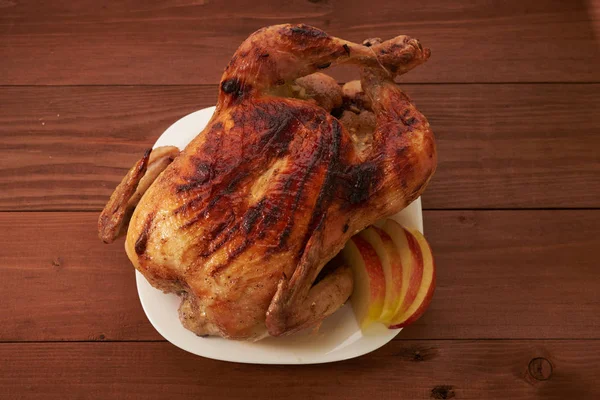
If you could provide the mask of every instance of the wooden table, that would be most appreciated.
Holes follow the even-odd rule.
[[[120,398],[477,399],[596,399],[600,394],[600,157],[600,5],[593,1],[429,1],[423,0],[354,2],[329,0],[251,2],[245,1],[103,1],[43,2],[13,0],[0,3],[0,398]],[[425,230],[437,257],[439,286],[429,311],[388,345],[368,355],[336,364],[309,366],[258,366],[219,362],[191,355],[164,341],[146,319],[137,297],[133,271],[120,243],[106,247],[96,237],[96,219],[107,198],[124,173],[165,128],[185,114],[214,104],[219,76],[238,44],[258,27],[281,22],[305,22],[352,41],[410,33],[432,49],[431,61],[402,78],[402,85],[428,117],[438,138],[439,169],[424,197]],[[338,70],[336,77],[349,80],[351,70]]]

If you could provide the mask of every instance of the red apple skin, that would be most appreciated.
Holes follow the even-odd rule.
[[[346,261],[353,271],[355,280],[354,284],[355,290],[351,297],[351,302],[358,322],[362,329],[374,322],[378,322],[382,312],[383,308],[386,290],[386,285],[384,273],[381,261],[373,247],[366,241],[358,236],[354,236],[349,241],[346,246],[342,251],[343,257]]]
[[[383,230],[375,226],[371,226],[360,233],[360,236],[370,243],[377,253],[383,267],[386,286],[384,305],[380,319],[381,322],[387,325],[395,315],[402,299],[403,272],[401,258],[396,246],[391,237]]]
[[[410,252],[412,256],[413,270],[408,284],[408,288],[405,299],[404,298],[396,314],[402,313],[407,310],[414,301],[417,296],[422,281],[424,265],[423,262],[423,255],[419,244],[414,236],[407,230],[403,227],[404,233],[406,236]]]
[[[385,286],[385,279],[381,262],[374,248],[365,240],[359,236],[355,236],[351,238],[358,249],[364,260],[365,267],[370,278],[370,287],[371,299],[375,301],[384,301],[386,287]]]
[[[435,261],[430,246],[423,236],[419,232],[420,238],[415,237],[412,233],[408,232],[421,251],[421,257],[423,264],[423,271],[428,267],[424,265],[426,259],[431,262],[431,271],[432,277],[429,285],[421,303],[406,320],[389,326],[390,329],[395,329],[402,328],[413,323],[421,317],[428,307],[430,303],[434,293],[436,285],[436,274]],[[407,309],[404,310],[404,312],[409,309],[411,304],[409,304]],[[416,289],[421,289],[421,285]]]
[[[397,222],[389,218],[382,226],[383,230],[392,238],[397,250],[397,254],[400,254],[402,259],[402,266],[406,280],[403,296],[399,301],[394,317],[387,324],[395,326],[402,321],[403,314],[410,309],[419,294],[419,290],[422,285],[424,269],[424,262],[422,250],[418,240],[412,233]],[[408,276],[405,275],[408,270]]]
[[[436,277],[434,273],[434,275],[431,284],[425,298],[421,304],[417,309],[408,319],[401,323],[395,325],[389,326],[389,329],[396,329],[405,327],[413,323],[421,317],[430,305],[436,286]]]

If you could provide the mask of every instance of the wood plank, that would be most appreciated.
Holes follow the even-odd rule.
[[[598,339],[600,331],[600,282],[597,271],[597,250],[600,246],[600,210],[590,211],[575,210],[551,211],[429,211],[424,214],[426,234],[433,248],[438,269],[437,290],[430,308],[422,318],[401,333],[397,339],[539,338],[554,339],[568,338]],[[9,321],[0,325],[0,341],[95,340],[152,340],[160,338],[147,321],[137,298],[133,270],[124,253],[122,241],[107,247],[96,238],[96,213],[31,213],[0,213],[0,232],[4,232],[0,249],[0,290],[3,300],[0,304],[0,320]]]
[[[141,307],[135,283],[135,273],[124,251],[122,242],[109,246],[102,245],[97,237],[96,229],[97,213],[0,213],[0,226],[3,233],[0,249],[0,274],[4,276],[0,285],[0,292],[6,300],[0,303],[0,320],[9,321],[0,328],[0,341],[43,340],[110,340],[133,339],[158,340],[163,339],[150,325]]]
[[[395,341],[366,356],[337,363],[300,367],[233,364],[205,359],[185,352],[167,343],[50,343],[0,344],[0,395],[4,398],[63,399],[68,392],[70,398],[87,399],[110,398],[177,399],[208,398],[231,399],[265,398],[314,399],[363,399],[375,396],[381,399],[541,399],[592,399],[597,395],[600,358],[600,341],[447,341]]]
[[[445,1],[426,2],[415,0],[403,1],[402,6],[381,0],[370,3],[367,9],[361,1],[263,1],[248,7],[244,0],[175,2],[130,0],[106,4],[91,0],[72,2],[40,2],[30,0],[3,2],[0,20],[0,84],[197,84],[216,83],[237,46],[252,32],[263,26],[285,22],[312,24],[340,37],[358,42],[371,37],[389,38],[403,33],[417,37],[434,52],[431,62],[405,77],[410,82],[495,82],[600,81],[600,54],[593,32],[594,14],[588,10],[586,1],[539,0],[533,1],[455,1],[450,8]],[[337,76],[346,81],[353,73],[346,69]]]
[[[425,208],[491,208],[600,207],[600,187],[596,184],[600,161],[600,119],[596,118],[600,105],[600,85],[575,84],[445,85],[411,85],[403,86],[429,119],[438,139],[439,167],[424,197]],[[0,201],[0,210],[101,210],[114,188],[130,167],[170,124],[191,111],[215,104],[216,86],[164,87],[4,87],[0,92]]]

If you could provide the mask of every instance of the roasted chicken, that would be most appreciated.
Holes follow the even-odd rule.
[[[147,154],[134,166],[114,192],[99,219],[100,238],[107,243],[126,232],[125,250],[136,269],[156,288],[181,295],[180,318],[185,327],[199,335],[215,335],[235,339],[257,339],[266,335],[279,336],[317,325],[344,304],[353,290],[353,275],[343,263],[324,267],[342,248],[349,237],[379,219],[399,212],[422,193],[436,167],[436,152],[433,134],[427,121],[393,79],[427,60],[431,53],[416,40],[403,35],[387,41],[369,40],[360,45],[330,36],[318,29],[304,25],[276,25],[259,30],[248,37],[234,54],[221,79],[216,110],[208,126],[179,154],[175,148],[158,148]],[[340,88],[334,80],[321,73],[310,75],[340,62],[359,66],[361,80]]]

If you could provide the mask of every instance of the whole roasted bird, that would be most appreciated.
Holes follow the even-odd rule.
[[[416,40],[403,35],[384,42],[374,38],[359,45],[330,36],[318,29],[304,25],[275,25],[256,31],[240,45],[222,76],[216,110],[207,127],[180,153],[176,148],[157,148],[137,162],[114,192],[99,219],[100,238],[108,243],[126,232],[125,250],[136,269],[156,288],[181,295],[180,318],[185,327],[199,335],[216,335],[236,339],[256,339],[267,335],[283,335],[316,325],[346,302],[353,289],[353,275],[346,265],[323,268],[341,249],[349,237],[379,219],[397,213],[421,194],[437,166],[434,138],[426,119],[394,82],[395,77],[426,61],[431,53]],[[360,66],[360,80],[340,88],[332,78],[317,72],[340,62]]]

